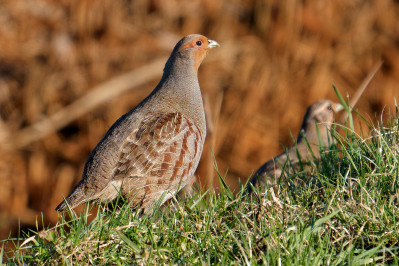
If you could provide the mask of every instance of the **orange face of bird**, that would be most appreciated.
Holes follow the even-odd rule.
[[[329,128],[333,122],[335,114],[343,109],[343,107],[341,104],[332,102],[330,101],[320,101],[319,104],[320,106],[314,110],[314,116],[316,121],[320,123],[325,123]]]
[[[220,46],[216,41],[212,40],[209,39],[204,36],[199,35],[199,36],[194,38],[187,43],[182,46],[179,50],[179,52],[181,52],[187,49],[190,49],[194,55],[194,66],[197,71],[199,67],[205,57],[207,52],[211,49]]]

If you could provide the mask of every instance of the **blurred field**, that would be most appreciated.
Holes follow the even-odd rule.
[[[57,214],[53,209],[79,180],[88,154],[116,119],[140,102],[155,86],[159,80],[164,62],[175,44],[182,36],[193,33],[201,33],[221,43],[221,48],[211,51],[199,71],[199,78],[207,110],[209,131],[203,157],[197,173],[204,188],[215,187],[219,182],[215,179],[211,150],[215,155],[221,173],[228,171],[226,178],[232,189],[237,189],[239,178],[243,183],[260,164],[283,150],[281,144],[292,144],[291,135],[296,136],[307,106],[317,100],[324,98],[337,100],[331,87],[332,81],[344,95],[352,95],[371,69],[381,59],[384,64],[357,105],[360,112],[372,122],[383,112],[394,111],[394,97],[399,97],[399,2],[386,0],[372,1],[263,1],[251,0],[153,1],[139,0],[135,1],[93,0],[69,1],[42,0],[32,1],[14,0],[0,2],[0,239],[6,238],[11,229],[14,235],[19,227],[33,226],[43,213],[45,224],[57,222]],[[56,123],[43,123],[40,128],[25,129],[55,115],[59,117]],[[142,79],[140,86],[132,86],[127,77]],[[94,94],[76,103],[69,110],[65,108],[90,92]],[[126,73],[130,73],[112,84],[106,82]],[[147,67],[139,76],[134,70]],[[106,84],[106,90],[97,90],[98,86]]]

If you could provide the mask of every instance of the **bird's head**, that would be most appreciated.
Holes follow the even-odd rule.
[[[323,124],[330,129],[334,121],[335,114],[340,111],[343,110],[343,106],[341,104],[333,102],[329,100],[320,100],[312,104],[308,109],[308,118],[309,122],[315,121],[319,123]]]
[[[323,143],[327,144],[327,130],[330,130],[333,124],[334,120],[335,114],[344,109],[341,104],[333,102],[329,100],[319,100],[308,107],[307,111],[305,115],[302,124],[301,129],[302,135],[304,132],[308,139],[311,138],[317,138],[317,126],[320,132],[323,139]]]
[[[193,34],[185,37],[180,40],[176,45],[172,53],[177,55],[176,56],[188,57],[193,59],[194,67],[197,72],[198,69],[203,60],[210,49],[221,46],[215,41],[208,38],[202,35],[197,34]]]

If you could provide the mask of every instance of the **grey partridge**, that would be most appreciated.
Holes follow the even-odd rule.
[[[286,178],[292,168],[296,166],[300,162],[306,162],[312,159],[320,159],[320,155],[319,150],[322,145],[324,147],[329,145],[330,134],[329,133],[334,121],[334,114],[344,109],[341,104],[332,102],[329,100],[319,100],[308,107],[302,123],[301,128],[296,141],[296,144],[290,147],[284,152],[263,164],[255,173],[250,182],[254,186],[268,184],[276,184],[280,178]],[[248,184],[248,189],[250,190],[250,184]]]
[[[85,202],[96,200],[103,202],[109,202],[113,200],[120,194],[132,200],[132,205],[146,213],[159,199],[161,204],[170,198],[192,180],[200,159],[206,135],[206,127],[203,103],[198,78],[198,69],[203,60],[210,49],[220,45],[216,42],[196,33],[183,38],[177,43],[165,65],[162,78],[153,91],[140,103],[130,111],[119,118],[112,126],[90,154],[84,168],[82,178],[72,192],[56,207],[56,211],[65,211],[68,207],[73,208]]]

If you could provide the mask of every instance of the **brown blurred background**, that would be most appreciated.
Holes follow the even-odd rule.
[[[265,161],[282,151],[282,144],[292,144],[291,134],[296,136],[307,106],[317,100],[324,98],[337,100],[332,88],[333,81],[343,95],[352,95],[371,69],[381,59],[384,64],[356,106],[369,120],[375,122],[384,107],[392,111],[394,107],[394,96],[399,96],[399,2],[386,0],[373,1],[343,0],[332,1],[226,0],[171,1],[153,0],[86,0],[74,1],[40,0],[33,1],[11,0],[0,3],[0,239],[6,238],[11,230],[14,236],[18,229],[33,226],[43,213],[45,224],[55,224],[58,218],[54,208],[79,180],[88,154],[117,118],[139,103],[155,86],[160,78],[162,67],[176,42],[186,34],[201,33],[219,42],[221,47],[210,52],[199,70],[199,78],[207,110],[209,125],[206,147],[197,173],[204,188],[217,186],[211,151],[214,152],[220,171],[232,188],[237,190],[239,178],[243,182]]]

